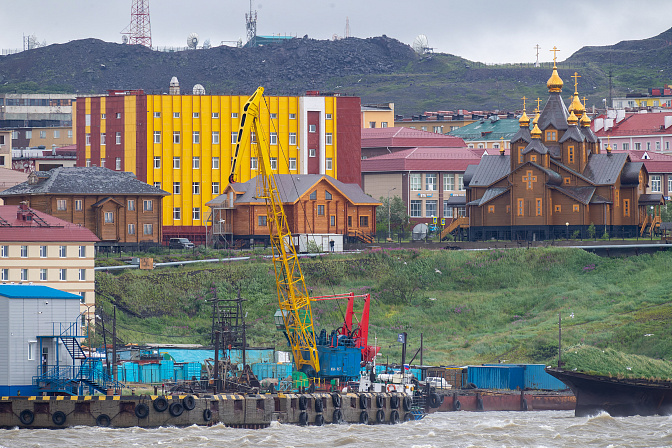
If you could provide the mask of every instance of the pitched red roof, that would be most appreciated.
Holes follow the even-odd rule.
[[[467,146],[461,138],[420,130],[401,127],[393,127],[389,128],[363,128],[361,135],[361,148],[400,147],[410,148],[415,147],[437,146],[445,147],[458,148]]]
[[[614,150],[613,153],[628,153],[632,162],[643,162],[649,174],[654,173],[672,173],[672,154],[664,154],[651,151],[641,150]]]
[[[480,156],[467,148],[433,147],[417,147],[399,151],[392,153],[361,160],[362,172],[403,171],[464,171],[468,165],[477,164],[480,160]]]
[[[19,216],[20,206],[12,205],[0,206],[0,241],[5,242],[95,242],[99,241],[95,234],[85,227],[65,221],[42,212],[29,209],[23,213],[32,219],[23,219]]]
[[[604,128],[595,132],[596,136],[603,138],[610,136],[624,136],[647,135],[668,135],[672,134],[672,125],[665,130],[665,116],[672,116],[672,113],[667,113],[661,112],[659,113],[628,113],[623,120],[617,123],[614,119],[614,124],[612,128],[605,132]],[[606,118],[603,114],[597,118]],[[661,125],[663,128],[661,131]]]

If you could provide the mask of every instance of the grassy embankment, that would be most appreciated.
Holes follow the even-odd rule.
[[[411,356],[419,347],[420,333],[424,333],[425,363],[454,364],[507,361],[553,363],[557,358],[558,312],[563,316],[563,346],[582,344],[667,359],[672,358],[672,341],[668,336],[672,320],[672,277],[666,268],[672,261],[672,254],[664,253],[626,258],[602,258],[578,249],[546,248],[536,249],[495,250],[479,252],[445,251],[381,250],[358,255],[333,255],[302,261],[302,267],[312,296],[352,291],[372,293],[370,341],[377,335],[384,359],[399,361],[400,347],[395,341],[398,332],[407,331]],[[275,282],[271,264],[260,256],[246,262],[207,264],[171,269],[96,274],[96,281],[105,314],[110,314],[112,301],[118,306],[118,335],[127,342],[209,343],[211,322],[209,298],[231,298],[240,287],[249,325],[248,340],[255,346],[274,346],[284,351],[283,338],[274,328],[272,316],[276,308]],[[330,330],[340,325],[346,303],[328,302],[314,303],[313,311],[316,328]]]

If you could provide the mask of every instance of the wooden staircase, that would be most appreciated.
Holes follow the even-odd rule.
[[[447,235],[452,233],[456,230],[462,228],[469,228],[469,217],[460,217],[455,219],[441,232],[440,236],[440,240],[443,240]]]
[[[356,238],[361,242],[368,244],[369,244],[373,243],[374,239],[374,235],[364,233],[359,230],[355,229],[356,230],[349,230],[348,232],[348,236],[351,237]]]
[[[646,214],[643,220],[640,231],[640,236],[644,236],[648,228],[652,235],[654,231],[655,231],[660,229],[660,225],[662,220],[660,215],[653,216]]]

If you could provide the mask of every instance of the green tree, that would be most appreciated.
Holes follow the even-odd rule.
[[[592,239],[593,238],[595,238],[596,232],[594,222],[593,224],[592,221],[587,230],[588,237]]]
[[[393,233],[404,232],[411,221],[407,212],[407,208],[401,197],[397,196],[389,198],[389,217],[390,231]],[[377,207],[376,214],[376,224],[377,232],[387,235],[388,225],[388,197],[380,197],[381,206]]]

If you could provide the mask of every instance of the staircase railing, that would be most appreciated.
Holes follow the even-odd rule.
[[[446,236],[459,228],[469,228],[469,217],[458,217],[451,222],[440,234],[440,239],[443,240]]]
[[[365,233],[357,229],[353,229],[348,231],[348,236],[357,238],[358,239],[362,242],[369,244],[373,242],[375,240],[374,239],[373,235]]]

